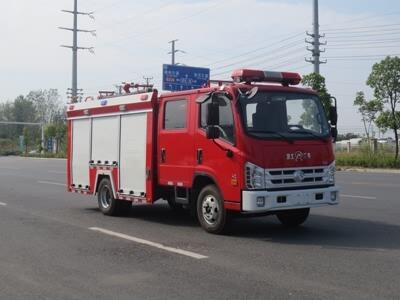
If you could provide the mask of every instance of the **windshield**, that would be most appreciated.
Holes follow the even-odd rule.
[[[240,98],[240,102],[243,114],[244,125],[248,134],[263,138],[326,138],[330,133],[328,124],[325,113],[318,97],[313,95],[296,93],[268,92],[259,92],[252,98],[248,100],[245,96]]]

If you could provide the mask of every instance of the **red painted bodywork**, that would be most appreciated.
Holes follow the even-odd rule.
[[[247,90],[255,85],[234,84],[224,86],[225,91],[232,95],[232,106],[236,139],[234,145],[220,139],[214,141],[206,138],[205,131],[199,127],[200,122],[199,105],[195,102],[199,96],[218,89],[211,87],[195,90],[164,94],[158,97],[155,93],[151,102],[136,103],[127,105],[125,110],[153,109],[147,115],[146,162],[146,182],[147,194],[143,200],[149,203],[155,202],[157,193],[157,189],[162,186],[174,186],[191,188],[197,175],[205,175],[213,179],[217,185],[224,199],[227,210],[241,211],[241,192],[245,187],[244,168],[246,162],[250,162],[264,168],[284,168],[329,165],[335,159],[330,138],[325,141],[317,140],[296,140],[291,143],[280,140],[260,140],[246,135],[237,106],[237,99],[238,89]],[[163,118],[166,101],[187,99],[187,128],[183,129],[167,130],[163,129]],[[314,91],[308,89],[275,85],[257,85],[259,90],[275,92],[290,92],[305,93],[316,95]],[[68,188],[71,192],[71,159],[70,155],[72,151],[71,138],[71,121],[68,121],[68,162],[67,166],[68,176]],[[89,115],[114,113],[119,112],[119,106],[108,106],[90,109]],[[311,153],[311,157],[302,161],[288,160],[286,155],[297,151]],[[126,200],[123,196],[118,194],[119,185],[118,168],[113,168],[113,178],[117,195]],[[97,168],[91,168],[90,173],[90,185],[92,194],[95,184]],[[84,111],[68,111],[68,117],[75,117],[84,116]],[[196,154],[199,148],[203,153],[203,160],[201,164],[196,161]],[[160,154],[163,148],[166,153],[166,160],[162,163]],[[229,158],[221,147],[232,151],[233,156]]]

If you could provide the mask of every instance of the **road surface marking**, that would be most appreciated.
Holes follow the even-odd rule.
[[[53,185],[62,186],[66,186],[66,184],[62,183],[55,182],[45,181],[38,181],[38,183],[45,184]]]
[[[367,199],[374,200],[378,199],[376,197],[364,196],[352,195],[340,194],[340,196],[348,198],[354,198]]]
[[[11,170],[20,170],[20,168],[12,167],[6,167],[2,166],[1,168],[0,166],[0,169]]]
[[[60,171],[48,171],[48,173],[59,174],[66,175],[66,172]]]
[[[116,232],[111,231],[104,229],[96,227],[91,227],[88,229],[95,231],[96,231],[112,236],[118,237],[123,239],[150,246],[167,251],[186,256],[197,259],[204,259],[209,257],[199,254],[193,252],[180,249],[166,246],[162,245],[163,244],[153,242],[139,238]]]
[[[7,206],[7,204],[3,202],[0,202],[0,206]]]

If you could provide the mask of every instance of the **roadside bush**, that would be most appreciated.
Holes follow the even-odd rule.
[[[17,150],[17,146],[16,144],[13,140],[9,139],[0,139],[0,156],[14,155],[18,155],[21,153]]]
[[[392,153],[384,153],[386,152],[376,154],[368,152],[360,151],[348,153],[344,152],[336,152],[336,162],[337,166],[351,166],[355,167],[376,168],[400,168],[400,161],[395,161]]]

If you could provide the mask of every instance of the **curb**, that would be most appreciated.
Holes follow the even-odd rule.
[[[348,167],[336,167],[336,170],[340,172],[351,172],[370,173],[377,173],[396,174],[400,174],[400,170],[398,169],[394,169],[370,168],[366,168]]]
[[[53,158],[37,157],[33,157],[17,156],[7,156],[10,157],[23,159],[40,160],[66,160],[66,158]]]

